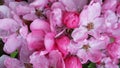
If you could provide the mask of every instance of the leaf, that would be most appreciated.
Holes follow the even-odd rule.
[[[12,53],[9,55],[13,58],[15,58],[17,56],[18,52],[19,51],[16,51]]]
[[[96,64],[94,63],[90,63],[88,66],[88,68],[96,68]]]

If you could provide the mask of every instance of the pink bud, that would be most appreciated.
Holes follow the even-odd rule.
[[[79,21],[79,15],[77,13],[71,12],[65,12],[65,14],[63,16],[63,23],[69,28],[74,28],[78,27]]]
[[[66,58],[65,61],[65,68],[82,68],[82,65],[80,61],[77,57],[73,56],[70,56]]]
[[[69,45],[70,41],[70,40],[67,36],[63,36],[57,39],[56,40],[56,41],[58,48],[63,54],[64,55],[68,54],[67,46]]]

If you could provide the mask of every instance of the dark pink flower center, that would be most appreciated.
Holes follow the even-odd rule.
[[[92,23],[88,23],[86,27],[88,30],[89,31],[92,29],[94,29],[94,24]]]
[[[88,50],[90,47],[88,44],[87,45],[83,45],[83,47],[82,48],[86,50]]]

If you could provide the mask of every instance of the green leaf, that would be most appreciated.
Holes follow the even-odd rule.
[[[17,56],[18,52],[19,51],[16,51],[12,53],[9,55],[13,58],[15,58]]]
[[[96,68],[96,64],[94,63],[90,63],[88,66],[88,68]]]

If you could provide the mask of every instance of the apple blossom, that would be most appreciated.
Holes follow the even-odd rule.
[[[120,56],[120,0],[67,0],[0,0],[0,53],[1,57],[0,58],[0,68],[88,68],[92,67],[97,68],[119,68],[120,64],[120,60],[119,62]]]

